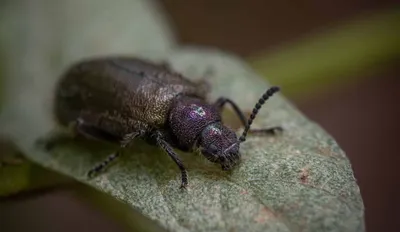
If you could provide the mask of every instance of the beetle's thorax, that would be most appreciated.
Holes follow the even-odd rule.
[[[192,97],[184,96],[180,96],[175,99],[171,105],[169,117],[169,125],[180,146],[186,149],[191,149],[200,135],[204,128],[213,123],[220,121],[221,117],[219,113],[215,108],[215,107],[207,103],[201,99]]]

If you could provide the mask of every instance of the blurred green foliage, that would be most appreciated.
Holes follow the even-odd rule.
[[[285,44],[281,49],[266,54],[262,52],[247,60],[256,71],[273,83],[282,86],[285,95],[300,97],[306,97],[325,90],[329,87],[333,89],[342,85],[348,84],[390,65],[400,57],[400,12],[398,8],[365,14],[354,20],[343,22],[336,26],[308,36],[299,41],[295,41],[291,44]]]
[[[0,137],[0,197],[5,197],[20,193],[54,186],[72,182],[70,178],[59,174],[39,166],[24,158],[17,148],[10,141]]]

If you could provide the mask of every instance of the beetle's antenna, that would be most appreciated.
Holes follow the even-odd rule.
[[[280,90],[280,88],[275,86],[274,86],[270,88],[262,95],[262,96],[256,104],[248,120],[248,122],[238,142],[241,143],[245,141],[246,139],[247,134],[255,117],[264,103],[274,94]]]

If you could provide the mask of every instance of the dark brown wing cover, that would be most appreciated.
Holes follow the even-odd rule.
[[[105,58],[83,61],[72,65],[62,77],[56,89],[55,108],[56,119],[62,124],[67,125],[78,118],[82,118],[85,122],[115,134],[125,134],[140,129],[158,128],[163,127],[168,117],[168,113],[173,98],[180,94],[196,96],[202,99],[206,98],[207,90],[198,84],[186,79],[177,73],[173,73],[163,67],[135,58]]]

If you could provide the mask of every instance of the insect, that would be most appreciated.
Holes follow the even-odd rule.
[[[247,133],[252,132],[272,134],[283,129],[279,127],[273,127],[264,129],[250,130],[250,126],[259,110],[268,98],[279,91],[279,87],[272,87],[265,92],[255,106],[247,122],[244,114],[234,102],[227,98],[221,97],[213,103],[208,103],[206,99],[209,89],[206,82],[194,82],[173,71],[168,67],[137,58],[119,57],[106,57],[85,60],[72,64],[62,77],[57,85],[54,104],[55,117],[60,124],[72,128],[76,132],[86,137],[118,143],[120,147],[117,151],[109,155],[105,160],[94,167],[87,173],[91,177],[104,169],[112,161],[135,139],[140,138],[151,144],[156,145],[166,152],[179,168],[181,173],[181,188],[185,188],[188,183],[188,175],[184,165],[174,150],[174,148],[187,152],[197,151],[206,157],[209,161],[220,164],[223,170],[231,170],[240,159],[239,147],[246,139]],[[226,104],[230,104],[245,127],[242,135],[238,138],[234,131],[223,124],[221,116],[221,111]]]

